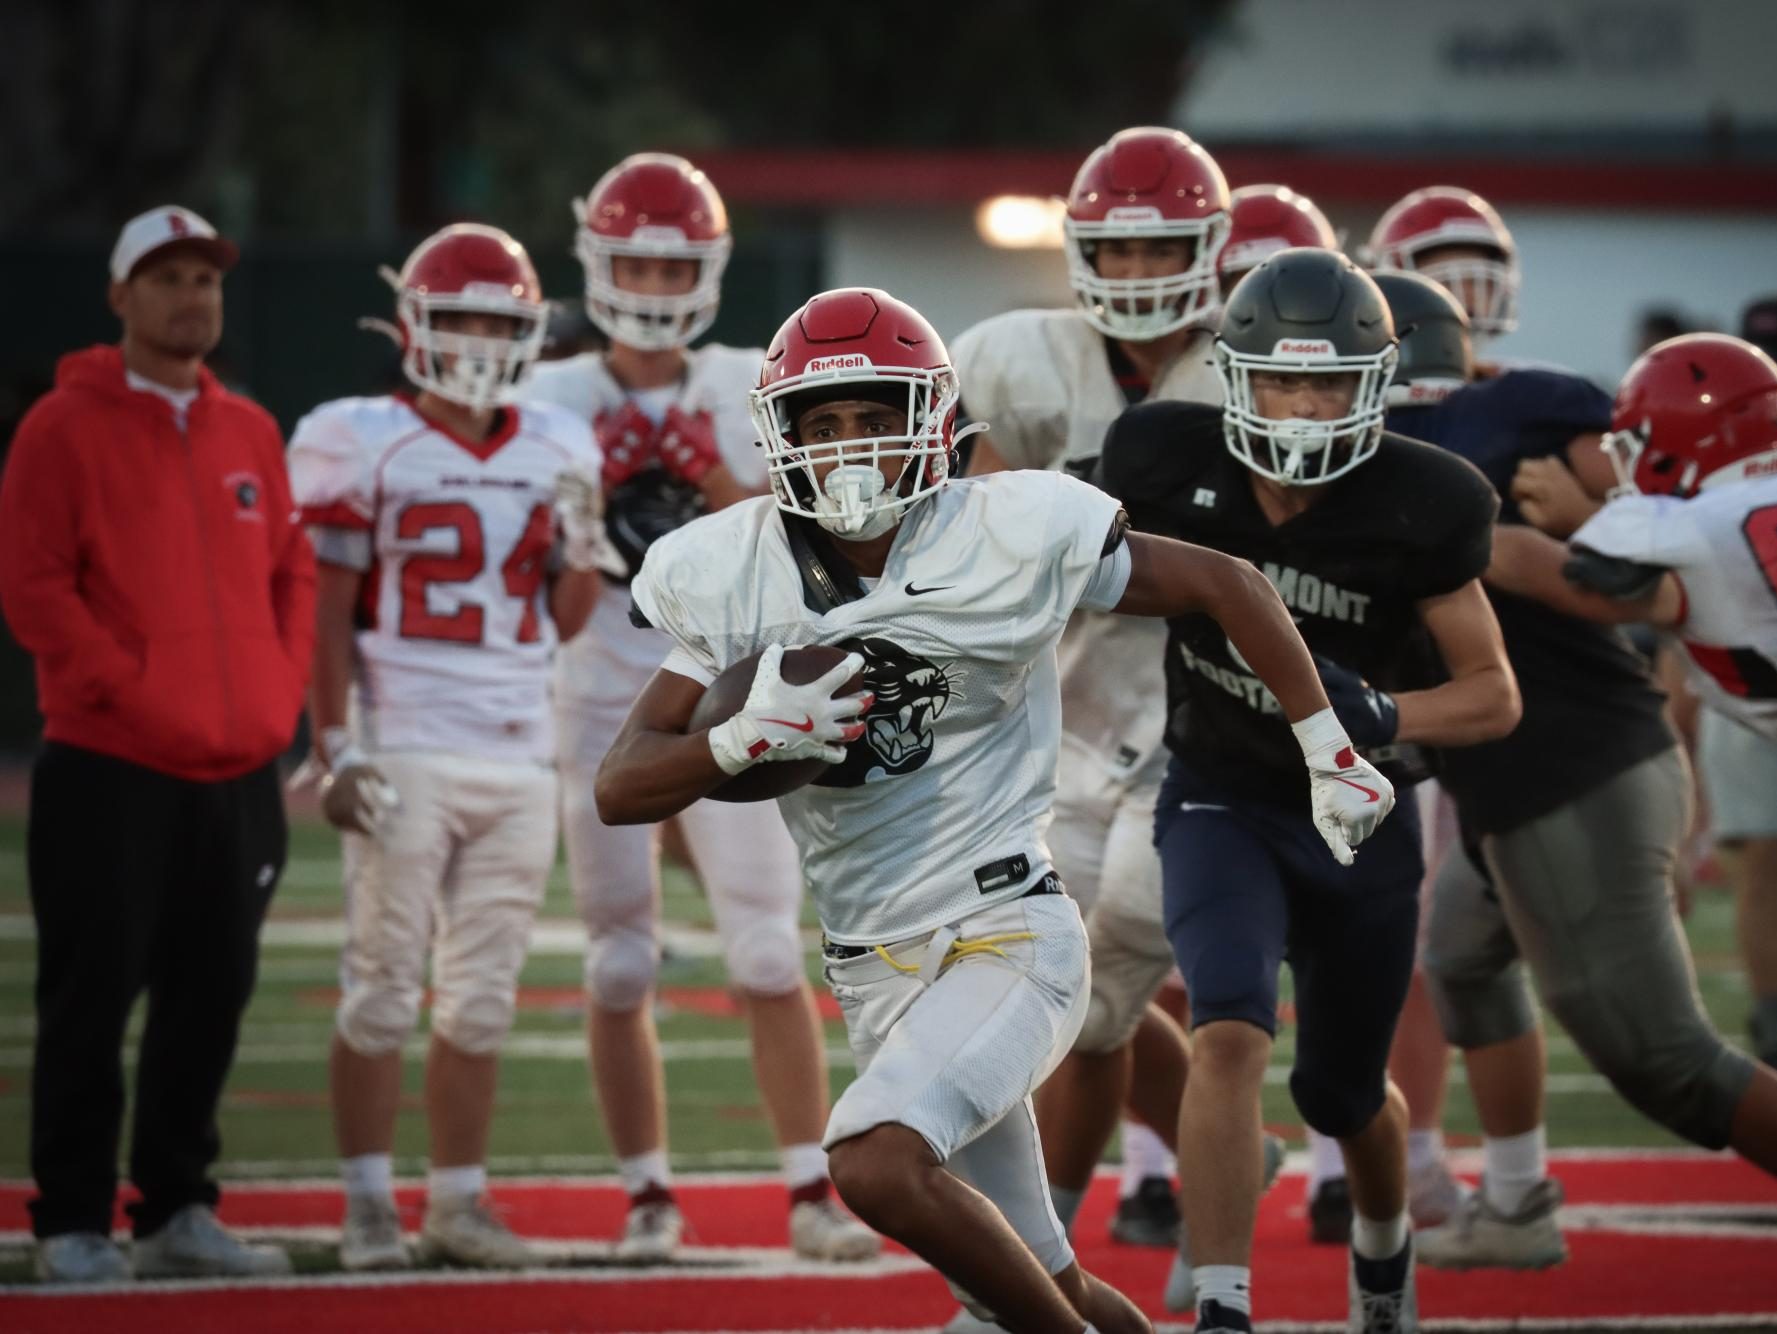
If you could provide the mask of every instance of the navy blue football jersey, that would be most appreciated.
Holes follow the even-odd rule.
[[[1560,614],[1544,604],[1488,589],[1520,687],[1524,715],[1514,732],[1498,741],[1440,752],[1441,779],[1455,798],[1465,827],[1476,834],[1500,833],[1545,814],[1675,743],[1663,712],[1664,694],[1651,682],[1647,662],[1618,630]],[[1575,436],[1608,430],[1612,400],[1587,380],[1557,372],[1524,369],[1467,385],[1434,405],[1396,409],[1387,416],[1388,428],[1433,443],[1476,464],[1500,492],[1502,522],[1524,522],[1509,494],[1512,477],[1522,460],[1563,455]]]
[[[1270,577],[1311,649],[1386,689],[1417,683],[1422,672],[1423,634],[1417,603],[1455,590],[1479,576],[1488,564],[1497,500],[1486,478],[1465,462],[1430,446],[1386,433],[1375,456],[1321,488],[1316,504],[1278,525],[1269,522],[1253,493],[1255,475],[1226,449],[1219,407],[1156,401],[1124,412],[1109,432],[1094,481],[1123,502],[1134,528],[1203,545],[1249,560]],[[1238,796],[1287,802],[1304,800],[1308,788],[1300,750],[1274,697],[1251,672],[1212,617],[1195,613],[1168,622],[1168,746],[1188,764]]]

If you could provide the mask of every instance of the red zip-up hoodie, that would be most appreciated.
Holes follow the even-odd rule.
[[[15,636],[34,656],[46,738],[110,755],[178,777],[208,781],[237,777],[270,762],[292,741],[307,681],[314,634],[314,557],[292,502],[279,429],[263,408],[228,391],[205,369],[182,431],[166,399],[129,388],[119,347],[100,346],[67,355],[58,364],[56,388],[34,405],[16,432],[0,483],[0,605]]]

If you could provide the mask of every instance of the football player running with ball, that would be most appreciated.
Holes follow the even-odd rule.
[[[665,635],[630,623],[627,583],[652,542],[690,519],[765,491],[765,475],[746,405],[762,353],[713,344],[691,347],[715,319],[731,237],[722,200],[705,175],[679,156],[642,152],[615,165],[575,207],[589,318],[610,340],[610,349],[540,366],[525,391],[592,421],[603,449],[607,522],[620,562],[586,632],[563,654],[555,682],[562,760],[564,833],[575,900],[589,933],[585,969],[590,1060],[599,1103],[631,1204],[616,1254],[633,1262],[664,1260],[677,1248],[683,1228],[668,1165],[665,1078],[652,1009],[659,959],[659,831],[646,827],[613,828],[597,818],[593,776],[630,707],[671,646]],[[772,806],[700,802],[677,821],[710,904],[732,986],[750,1025],[754,1069],[778,1147],[788,1195],[791,1242],[798,1255],[817,1260],[860,1260],[876,1254],[880,1240],[833,1203],[820,1136],[828,1108],[824,1054],[798,928],[802,882],[784,822]]]
[[[1086,1015],[1088,947],[1078,911],[1060,887],[1045,843],[1061,723],[1055,643],[1074,608],[1214,618],[1273,695],[1307,762],[1301,813],[1344,858],[1391,809],[1389,782],[1354,753],[1276,590],[1246,562],[1163,538],[1127,534],[1118,502],[1063,473],[1026,471],[950,482],[959,386],[942,341],[919,314],[880,290],[848,289],[815,296],[776,335],[752,401],[775,492],[696,521],[656,543],[632,587],[637,610],[676,644],[641,696],[597,775],[600,815],[611,824],[664,820],[755,765],[816,758],[832,767],[780,800],[824,927],[826,976],[842,1006],[860,1073],[835,1105],[824,1136],[838,1193],[861,1218],[935,1265],[978,1311],[1017,1331],[1146,1330],[1148,1322],[1120,1295],[1082,1272],[1050,1205],[1029,1094],[1069,1048]],[[688,731],[704,691],[729,667],[759,654],[746,703],[724,722]],[[838,667],[808,686],[787,685],[778,669],[785,646],[821,644],[850,650]],[[863,689],[833,697],[860,670]]]
[[[1386,1077],[1387,1055],[1413,967],[1422,855],[1414,802],[1404,802],[1357,859],[1328,853],[1307,813],[1287,717],[1243,646],[1195,610],[1171,619],[1167,661],[1170,767],[1155,819],[1163,870],[1166,928],[1192,1001],[1193,1065],[1180,1123],[1181,1200],[1194,1269],[1168,1283],[1167,1305],[1181,1310],[1196,1292],[1199,1330],[1250,1330],[1250,1255],[1259,1189],[1260,1095],[1277,1022],[1278,968],[1287,957],[1294,975],[1298,1033],[1291,1091],[1307,1125],[1341,1142],[1355,1203],[1349,1304],[1353,1331],[1418,1328],[1406,1205],[1406,1105]],[[1230,294],[1217,347],[1227,407],[1150,403],[1123,414],[1107,439],[1096,480],[1127,505],[1134,527],[1199,543],[1261,565],[1319,655],[1340,721],[1356,745],[1469,744],[1506,734],[1518,719],[1517,689],[1481,584],[1497,502],[1485,479],[1467,462],[1382,431],[1384,396],[1398,351],[1388,308],[1374,282],[1338,253],[1292,247],[1259,264]],[[1374,689],[1410,685],[1427,633],[1448,673],[1444,685],[1387,696]],[[1363,801],[1371,782],[1351,776],[1346,788]]]

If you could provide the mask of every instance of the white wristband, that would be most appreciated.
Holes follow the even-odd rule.
[[[738,714],[710,729],[707,734],[709,747],[718,767],[731,776],[736,775],[755,764],[771,747],[759,729],[742,715]]]
[[[1331,749],[1336,750],[1350,744],[1349,739],[1334,710],[1328,707],[1290,725],[1306,758]]]

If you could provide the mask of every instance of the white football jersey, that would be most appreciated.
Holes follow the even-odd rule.
[[[764,351],[712,344],[686,350],[686,374],[677,386],[631,394],[614,379],[600,353],[538,364],[520,391],[527,399],[557,404],[592,425],[632,401],[658,423],[671,405],[688,414],[709,413],[723,462],[742,486],[764,489],[767,481],[765,454],[756,444],[747,395],[758,380]],[[622,705],[634,699],[671,648],[664,634],[632,625],[628,589],[609,583],[587,627],[564,648],[557,669],[557,700],[570,707],[577,701]],[[607,523],[615,530],[631,519],[617,506],[607,512]]]
[[[760,497],[696,521],[654,545],[633,587],[637,606],[678,644],[667,668],[705,681],[772,643],[840,645],[864,654],[866,685],[875,695],[863,736],[825,779],[779,800],[827,935],[846,944],[875,944],[905,939],[1022,893],[1051,868],[1046,842],[1060,734],[1060,702],[1054,645],[1077,604],[1115,605],[1127,580],[1127,557],[1102,558],[1119,503],[1086,483],[1055,473],[1009,472],[947,484],[908,512],[882,575],[861,598],[819,615],[805,604],[802,580],[774,500]]]
[[[384,750],[434,750],[520,762],[549,762],[554,754],[549,673],[558,638],[547,608],[546,573],[553,540],[553,503],[557,477],[570,469],[598,477],[601,457],[587,424],[548,405],[508,409],[503,429],[483,445],[461,440],[421,417],[406,397],[337,399],[304,416],[292,438],[288,462],[295,496],[310,527],[367,537],[366,592],[356,644],[355,712],[369,746]],[[316,534],[325,559],[330,534]]]
[[[1684,587],[1684,621],[1672,632],[1684,653],[1688,674],[1699,693],[1712,707],[1777,741],[1777,476],[1707,487],[1690,499],[1635,494],[1610,501],[1571,537],[1571,544],[1611,556],[1671,569]]]
[[[1096,458],[1110,426],[1128,405],[1107,358],[1106,339],[1076,310],[1020,310],[989,318],[950,344],[969,417],[988,424],[988,438],[1010,468],[1059,469],[1070,461]],[[1081,610],[1059,647],[1064,729],[1115,776],[1133,775],[1160,746],[1166,721],[1164,672],[1166,632],[1163,622]],[[1211,352],[1214,336],[1206,330],[1191,340],[1147,398],[1220,404],[1224,395]]]

